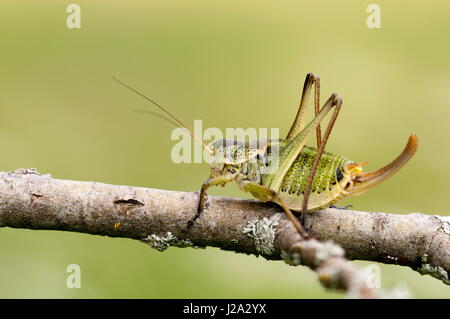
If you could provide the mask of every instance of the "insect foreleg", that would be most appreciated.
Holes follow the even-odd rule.
[[[305,224],[305,218],[307,211],[309,195],[310,195],[314,178],[317,171],[318,164],[323,153],[330,134],[335,122],[340,110],[342,103],[342,99],[338,94],[333,94],[331,98],[332,99],[332,103],[335,107],[331,118],[318,149],[306,186],[302,206],[302,214],[301,219],[303,227]]]
[[[292,125],[287,136],[287,139],[291,139],[300,133],[304,129],[305,125],[305,116],[306,108],[312,86],[314,85],[314,102],[315,116],[317,116],[319,112],[320,104],[320,80],[319,76],[313,73],[308,73],[305,80],[302,94],[297,114],[293,124]],[[321,129],[319,124],[316,128],[317,147],[319,147],[321,140]]]
[[[278,193],[271,189],[267,187],[257,183],[246,180],[243,180],[240,185],[244,191],[249,191],[247,192],[256,193],[265,196],[268,200],[273,201],[279,204],[284,210],[289,219],[293,224],[299,234],[305,239],[309,236],[308,235],[302,226],[292,212],[288,207],[284,201],[278,194]]]
[[[188,222],[188,228],[192,226],[195,221],[200,215],[203,210],[206,199],[207,196],[206,191],[209,187],[219,185],[225,184],[233,180],[236,176],[236,172],[229,172],[223,175],[211,178],[210,178],[202,184],[201,190],[199,196],[199,200],[196,214],[193,218],[193,219]]]

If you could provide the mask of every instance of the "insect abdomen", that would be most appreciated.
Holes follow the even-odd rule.
[[[310,195],[308,202],[308,211],[314,211],[321,208],[328,207],[338,201],[342,196],[338,181],[343,177],[342,173],[344,166],[352,161],[342,156],[326,152],[324,152],[319,162],[317,170],[314,178]],[[289,208],[295,211],[301,211],[303,203],[304,195],[309,176],[317,153],[317,149],[311,147],[305,146],[301,151],[284,177],[278,192],[283,197]]]
[[[286,193],[300,195],[305,191],[307,183],[313,164],[315,157],[317,153],[317,149],[305,146],[295,160],[284,177],[280,191]],[[330,189],[337,183],[340,178],[339,173],[342,172],[343,166],[351,161],[339,155],[326,152],[324,152],[319,162],[313,183],[311,193],[320,193]]]

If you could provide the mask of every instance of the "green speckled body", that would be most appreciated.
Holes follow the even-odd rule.
[[[308,211],[313,211],[330,206],[345,196],[345,192],[340,184],[345,183],[345,177],[342,173],[346,164],[353,163],[348,158],[328,152],[324,152],[319,162],[317,171],[314,178],[311,192],[308,204]],[[278,192],[285,201],[290,209],[296,211],[301,211],[303,200],[303,194],[306,188],[309,175],[310,175],[314,160],[317,153],[317,149],[309,146],[304,146],[285,175],[278,189],[272,188],[274,191]],[[270,187],[271,174],[265,174],[261,173],[263,167],[270,165],[272,149],[270,143],[265,152],[256,158],[254,162],[245,162],[240,165],[240,172],[243,179],[247,179],[256,183]],[[252,196],[264,201],[268,199],[257,193],[252,193]],[[282,140],[279,144],[281,154],[285,144]]]
[[[289,169],[284,178],[280,190],[281,192],[296,195],[301,195],[304,191],[306,187],[308,177],[309,177],[314,160],[317,153],[317,149],[311,147],[305,146],[299,154],[293,164]],[[348,164],[350,161],[342,156],[326,152],[324,152],[319,162],[316,174],[313,181],[312,188],[312,193],[320,193],[331,189],[333,185],[337,184],[337,170],[342,171],[345,164]]]

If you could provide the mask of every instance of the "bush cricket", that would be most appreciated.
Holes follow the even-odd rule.
[[[416,153],[418,146],[418,138],[412,134],[401,154],[389,164],[373,172],[362,172],[362,166],[368,162],[357,163],[343,156],[323,151],[327,142],[342,105],[342,98],[337,94],[332,94],[320,109],[320,79],[315,73],[307,73],[297,114],[293,123],[285,139],[274,141],[269,138],[255,143],[247,143],[239,141],[219,140],[207,146],[180,121],[163,107],[133,88],[114,78],[117,82],[141,96],[159,108],[176,121],[178,126],[188,131],[191,136],[213,155],[210,177],[203,183],[200,191],[197,211],[193,219],[189,221],[188,227],[192,226],[196,219],[200,216],[205,204],[207,189],[212,186],[223,186],[229,182],[235,181],[241,190],[264,202],[271,201],[281,206],[300,235],[305,239],[309,236],[304,227],[305,214],[331,206],[345,197],[359,195],[395,174]],[[313,88],[315,117],[307,124],[305,118],[307,104]],[[267,174],[261,172],[270,164],[276,146],[278,165],[276,171]],[[323,136],[320,123],[332,109],[332,114]],[[307,140],[315,131],[317,147],[306,146]],[[294,216],[293,212],[301,212],[301,221]]]

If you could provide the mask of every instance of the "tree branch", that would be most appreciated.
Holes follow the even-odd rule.
[[[351,297],[387,297],[368,287],[366,277],[346,259],[360,259],[408,266],[424,274],[429,274],[449,285],[450,259],[450,217],[417,214],[401,215],[363,212],[330,208],[308,215],[305,223],[314,238],[303,241],[279,207],[271,203],[211,196],[208,200],[206,209],[190,229],[186,228],[188,221],[195,215],[198,193],[179,192],[127,186],[110,185],[96,182],[83,182],[54,179],[49,175],[41,175],[31,169],[20,169],[10,172],[0,172],[0,227],[72,231],[97,235],[138,239],[161,251],[170,246],[189,247],[215,246],[225,250],[261,255],[270,260],[284,259],[287,263],[295,265],[303,264],[316,271],[320,280],[326,287],[344,289]]]

